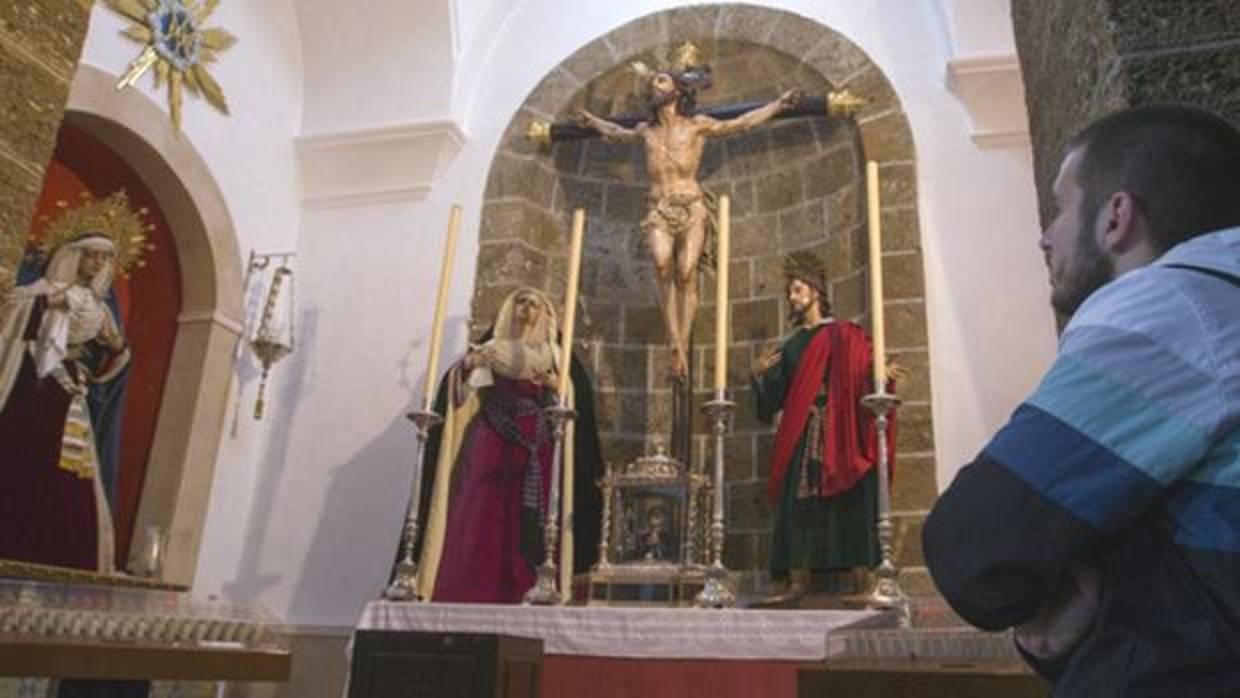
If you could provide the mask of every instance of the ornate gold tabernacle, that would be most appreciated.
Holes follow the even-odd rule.
[[[639,458],[618,470],[609,464],[605,476],[597,482],[603,493],[602,531],[599,547],[599,560],[589,573],[577,576],[574,585],[574,602],[590,605],[690,606],[704,582],[705,539],[703,527],[706,497],[709,491],[709,479],[696,469],[690,471],[681,462],[666,455],[660,445],[655,454]]]

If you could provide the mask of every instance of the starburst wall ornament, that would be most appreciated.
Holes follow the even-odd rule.
[[[145,47],[116,86],[118,90],[130,86],[144,73],[153,67],[156,89],[166,82],[168,86],[168,102],[173,123],[179,130],[181,121],[182,88],[201,95],[220,112],[229,114],[228,107],[222,90],[205,66],[214,61],[218,53],[235,44],[236,38],[223,28],[203,28],[204,23],[219,4],[219,0],[103,0],[107,6],[134,23],[121,33]]]

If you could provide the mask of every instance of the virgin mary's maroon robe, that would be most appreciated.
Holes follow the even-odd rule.
[[[479,395],[483,405],[467,429],[459,451],[452,486],[444,545],[433,597],[435,601],[517,603],[534,583],[541,549],[536,513],[543,511],[549,490],[553,440],[541,408],[550,402],[550,390],[541,384],[496,376],[494,384]],[[496,423],[497,416],[516,428],[526,444],[537,444],[537,464],[541,471],[539,507],[534,512],[523,506],[523,490],[531,462],[530,449],[503,433],[505,426]]]

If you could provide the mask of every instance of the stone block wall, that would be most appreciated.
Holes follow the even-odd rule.
[[[51,159],[69,90],[89,23],[91,0],[28,0],[0,3],[0,294],[11,287],[47,164]]]
[[[1043,222],[1049,222],[1052,185],[1066,142],[1093,119],[1122,107],[1162,102],[1188,103],[1211,109],[1240,124],[1240,5],[1232,0],[1100,0],[1091,3],[1074,0],[1012,0],[1012,15],[1024,79]]]
[[[899,514],[897,550],[909,565],[920,566],[916,531],[936,493],[923,272],[918,224],[914,149],[908,122],[887,79],[854,44],[828,28],[794,14],[744,5],[699,5],[645,16],[582,47],[544,78],[513,117],[490,170],[482,215],[481,246],[473,309],[475,335],[487,326],[505,295],[522,283],[542,288],[562,303],[571,210],[583,206],[588,219],[582,271],[578,353],[593,370],[604,457],[618,467],[650,451],[656,438],[669,439],[673,396],[668,382],[669,352],[658,304],[653,267],[638,225],[646,210],[647,175],[643,146],[594,140],[538,147],[523,136],[532,120],[564,121],[580,106],[602,115],[641,113],[643,84],[628,66],[635,59],[656,65],[671,48],[691,39],[713,67],[714,86],[698,95],[701,105],[767,100],[792,87],[817,96],[844,87],[871,101],[854,120],[807,118],[774,121],[747,133],[710,141],[699,174],[705,189],[732,197],[730,397],[738,403],[734,433],[727,439],[728,567],[745,573],[747,583],[759,584],[767,561],[771,520],[765,494],[773,430],[755,419],[748,371],[755,354],[776,343],[791,329],[786,319],[782,257],[794,250],[811,249],[826,260],[835,315],[869,325],[864,161],[879,161],[883,195],[885,301],[889,349],[912,373],[900,391],[906,403],[899,432],[900,465],[892,499]],[[709,397],[714,355],[714,275],[700,273],[701,300],[694,335],[694,462],[708,458],[707,429],[697,407]]]

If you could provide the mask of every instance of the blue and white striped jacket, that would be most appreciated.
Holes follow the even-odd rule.
[[[923,542],[928,566],[941,593],[965,620],[988,630],[1010,627],[1033,618],[1070,566],[1082,563],[1096,567],[1100,576],[1100,608],[1087,635],[1060,662],[1033,665],[1056,684],[1055,696],[1240,696],[1240,279],[1240,227],[1197,237],[1173,248],[1152,264],[1120,276],[1091,295],[1063,331],[1055,363],[1037,388],[971,464],[964,467],[941,497],[925,524]]]

